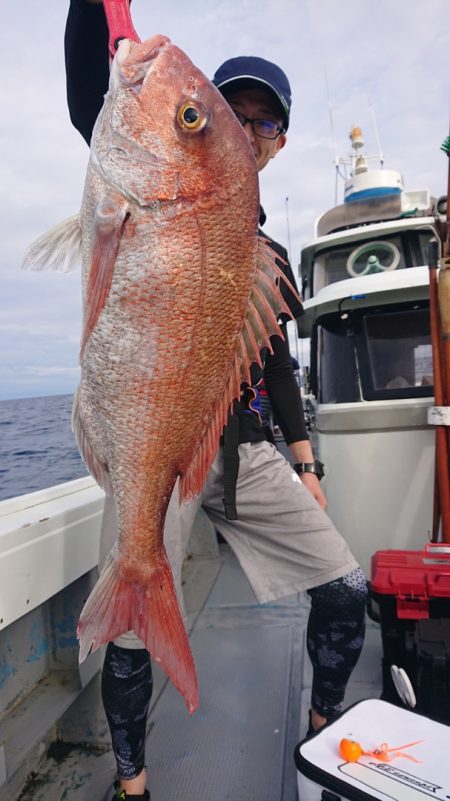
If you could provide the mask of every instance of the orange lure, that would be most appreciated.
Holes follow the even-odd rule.
[[[388,748],[388,743],[382,743],[379,748],[369,751],[364,750],[359,743],[350,739],[344,738],[340,741],[339,748],[339,755],[347,762],[357,762],[363,755],[372,757],[384,762],[389,762],[398,757],[403,757],[417,763],[421,761],[409,754],[403,753],[402,749],[407,749],[424,741],[422,740],[417,741],[397,747]]]

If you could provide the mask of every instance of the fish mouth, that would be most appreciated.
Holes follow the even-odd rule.
[[[129,39],[125,39],[120,42],[111,70],[111,76],[115,81],[119,81],[128,86],[132,87],[142,82],[150,66],[158,57],[164,48],[170,45],[171,41],[167,36],[161,35],[157,35],[139,44]]]

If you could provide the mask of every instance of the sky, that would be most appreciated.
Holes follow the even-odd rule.
[[[349,130],[354,123],[362,126],[368,154],[379,153],[371,109],[375,116],[385,167],[402,172],[406,189],[428,188],[436,197],[447,193],[448,160],[439,148],[449,131],[450,101],[450,47],[449,0],[307,0],[152,0],[134,0],[132,7],[134,25],[142,40],[160,32],[170,37],[209,78],[225,59],[239,55],[258,55],[278,63],[289,76],[294,97],[287,145],[261,174],[261,199],[267,215],[266,232],[287,246],[296,276],[302,246],[313,237],[314,220],[335,203],[335,155],[345,157],[349,152]],[[79,210],[89,151],[70,121],[66,107],[63,39],[68,0],[23,0],[19,3],[3,3],[3,35],[0,53],[1,86],[0,159],[0,400],[74,392],[79,378],[78,357],[81,323],[81,273],[64,274],[23,272],[20,268],[26,246],[48,229]],[[338,203],[343,201],[343,182],[337,183]]]

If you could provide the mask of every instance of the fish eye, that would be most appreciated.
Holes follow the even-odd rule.
[[[204,126],[206,124],[207,118],[206,114],[203,109],[196,106],[192,103],[186,102],[179,109],[177,113],[177,119],[178,123],[182,129],[195,132],[201,130]]]

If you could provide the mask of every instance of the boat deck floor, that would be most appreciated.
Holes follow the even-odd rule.
[[[305,643],[310,598],[304,593],[266,605],[256,604],[250,585],[228,546],[221,546],[215,576],[193,564],[194,576],[187,567],[186,593],[191,625],[191,642],[199,677],[200,703],[197,712],[190,717],[179,695],[171,684],[164,680],[150,715],[150,729],[147,742],[146,755],[152,801],[298,801],[298,777],[293,758],[294,747],[304,736],[307,725],[312,674]],[[364,650],[347,692],[346,706],[362,698],[379,697],[381,689],[381,648],[379,627],[370,621]],[[320,798],[320,789],[302,778],[301,801]],[[201,582],[210,585],[201,608],[195,608],[202,595]]]

